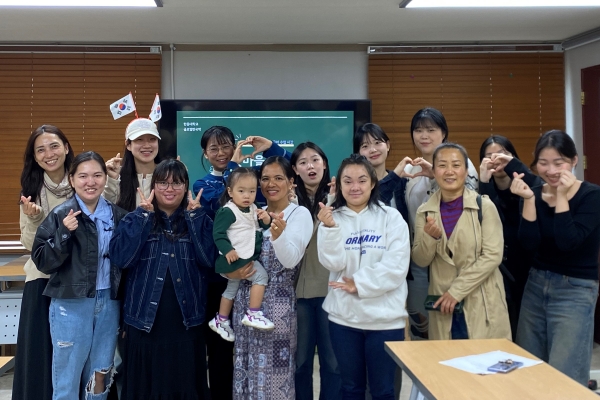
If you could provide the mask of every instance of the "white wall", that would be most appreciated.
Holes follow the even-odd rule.
[[[367,99],[368,59],[366,52],[280,52],[258,51],[176,51],[174,53],[174,98],[179,99],[361,99]],[[171,51],[165,51],[163,57],[162,98],[171,99]]]
[[[565,51],[565,98],[566,120],[566,130],[573,138],[576,144],[579,154],[583,155],[582,113],[580,96],[581,92],[581,69],[596,65],[600,65],[600,40],[590,44]],[[579,161],[576,171],[578,178],[583,179],[583,163]]]

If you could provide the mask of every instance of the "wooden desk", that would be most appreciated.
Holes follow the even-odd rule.
[[[7,371],[14,367],[14,357],[12,356],[4,356],[0,357],[0,376],[1,376]]]
[[[473,374],[440,364],[438,362],[458,357],[483,353],[499,350],[534,359],[539,359],[505,338],[486,340],[420,341],[386,342],[386,350],[412,380],[422,394],[430,400],[483,400],[505,400],[545,399],[568,400],[600,399],[596,394],[545,363],[535,366],[519,369],[508,374],[480,375]]]
[[[29,259],[30,255],[24,255],[0,267],[0,281],[25,281],[26,277],[23,268],[28,259]]]

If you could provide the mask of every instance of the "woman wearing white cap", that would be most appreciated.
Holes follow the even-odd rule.
[[[160,136],[154,122],[146,118],[136,118],[126,127],[124,155],[121,159],[120,154],[107,161],[108,179],[104,196],[108,199],[127,211],[133,211],[140,203],[140,197],[138,193],[139,188],[146,198],[150,195],[150,184],[155,167],[161,160],[158,153]]]

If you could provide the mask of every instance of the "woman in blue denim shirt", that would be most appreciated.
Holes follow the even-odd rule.
[[[122,269],[129,269],[125,293],[124,315],[126,352],[124,359],[124,383],[121,399],[208,399],[205,341],[201,325],[205,317],[206,295],[206,269],[215,264],[216,252],[212,238],[213,223],[199,203],[200,194],[195,200],[186,189],[190,184],[185,164],[175,160],[166,160],[157,165],[152,178],[152,191],[147,200],[142,193],[140,206],[124,218],[111,241],[110,250],[111,260]]]

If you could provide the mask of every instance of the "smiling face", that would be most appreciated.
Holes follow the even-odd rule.
[[[467,167],[465,163],[465,159],[461,152],[457,149],[451,148],[448,148],[438,151],[434,164],[433,173],[442,193],[443,200],[449,199],[452,200],[462,195],[467,174]]]
[[[226,169],[227,165],[233,156],[234,150],[234,144],[229,142],[223,143],[219,143],[217,137],[213,135],[209,140],[204,151],[204,155],[206,159],[208,159],[214,170],[222,172]]]
[[[358,213],[367,206],[373,188],[375,183],[373,183],[365,167],[361,165],[350,164],[342,171],[340,179],[341,185],[341,192],[346,202],[347,207]]]
[[[413,130],[412,134],[414,145],[421,153],[424,158],[432,155],[436,147],[442,143],[444,139],[444,135],[442,129],[438,126],[434,124],[431,120],[425,119]]]
[[[227,191],[233,202],[235,204],[239,207],[249,207],[255,201],[257,188],[257,180],[255,175],[245,174],[240,176],[239,176],[232,187],[227,187]]]
[[[126,147],[132,154],[136,161],[144,163],[153,163],[158,153],[159,145],[159,140],[156,136],[149,134],[145,134],[133,140],[128,143],[126,141]]]
[[[159,209],[169,215],[171,215],[180,205],[186,193],[186,187],[185,182],[174,181],[171,175],[167,179],[158,181],[158,179],[153,187],[156,201]],[[159,188],[159,186],[163,187],[165,182],[169,185],[165,189]]]
[[[305,187],[314,191],[318,186],[323,178],[325,170],[327,167],[323,159],[318,152],[311,148],[307,148],[301,152],[297,161],[293,168],[296,173],[304,183]]]
[[[285,174],[283,168],[277,163],[275,162],[268,165],[263,168],[260,180],[261,191],[269,203],[276,203],[287,199],[293,183],[293,179],[288,179]]]
[[[556,149],[548,147],[540,151],[536,168],[539,176],[550,186],[555,188],[559,186],[560,177],[562,171],[572,171],[577,162],[577,156],[572,159],[562,156]]]
[[[102,166],[95,160],[91,160],[80,163],[77,167],[74,174],[69,176],[70,183],[79,197],[92,213],[95,208],[99,198],[103,192],[106,184],[107,178]]]
[[[66,156],[69,152],[68,144],[66,146],[56,134],[46,132],[40,135],[35,139],[34,146],[34,156],[36,161],[41,168],[49,174],[56,171],[63,171]]]
[[[366,134],[359,150],[359,154],[367,158],[372,165],[376,168],[381,165],[385,165],[385,162],[389,152],[390,148],[389,142],[384,141],[376,139],[370,135]]]

